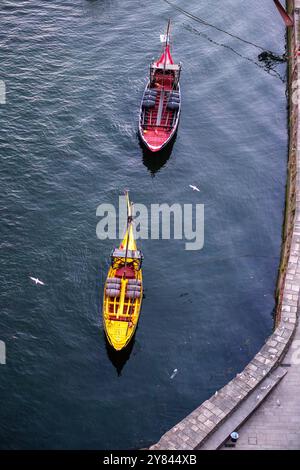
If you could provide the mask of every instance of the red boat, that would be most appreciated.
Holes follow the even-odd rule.
[[[170,21],[169,21],[166,35],[161,35],[161,40],[164,44],[164,49],[159,59],[150,65],[150,78],[144,92],[140,110],[139,125],[139,133],[142,141],[149,150],[153,152],[158,152],[170,142],[174,136],[178,126],[181,108],[181,96],[179,83],[181,68],[181,64],[174,64],[170,49]]]

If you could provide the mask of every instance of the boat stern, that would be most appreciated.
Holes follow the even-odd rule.
[[[173,132],[169,132],[162,130],[151,129],[147,130],[140,129],[140,134],[143,142],[146,147],[153,153],[161,151],[168,143],[171,139],[173,134]]]
[[[106,334],[109,342],[113,348],[117,351],[119,351],[125,348],[129,342],[134,332],[134,326],[130,326],[128,322],[120,321],[110,321],[105,324]]]

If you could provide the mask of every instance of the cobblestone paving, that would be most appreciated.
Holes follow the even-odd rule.
[[[271,449],[284,450],[300,450],[300,326],[298,326],[294,340],[287,354],[282,363],[286,366],[290,365],[288,372],[281,382],[256,411],[240,429],[239,432],[240,437],[234,448],[230,448],[230,450],[267,450]]]

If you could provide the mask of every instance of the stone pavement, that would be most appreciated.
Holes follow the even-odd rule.
[[[298,325],[295,337],[289,350],[281,365],[288,369],[288,372],[283,379],[255,412],[242,426],[239,430],[240,437],[235,447],[229,449],[244,450],[300,450],[300,326]],[[224,445],[222,449],[227,449]]]

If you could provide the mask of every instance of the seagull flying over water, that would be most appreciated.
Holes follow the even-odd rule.
[[[199,188],[198,187],[193,185],[189,185],[190,188],[194,191],[200,192]]]
[[[45,285],[44,282],[41,281],[37,278],[36,278],[29,276],[32,281],[35,282],[36,285]]]

